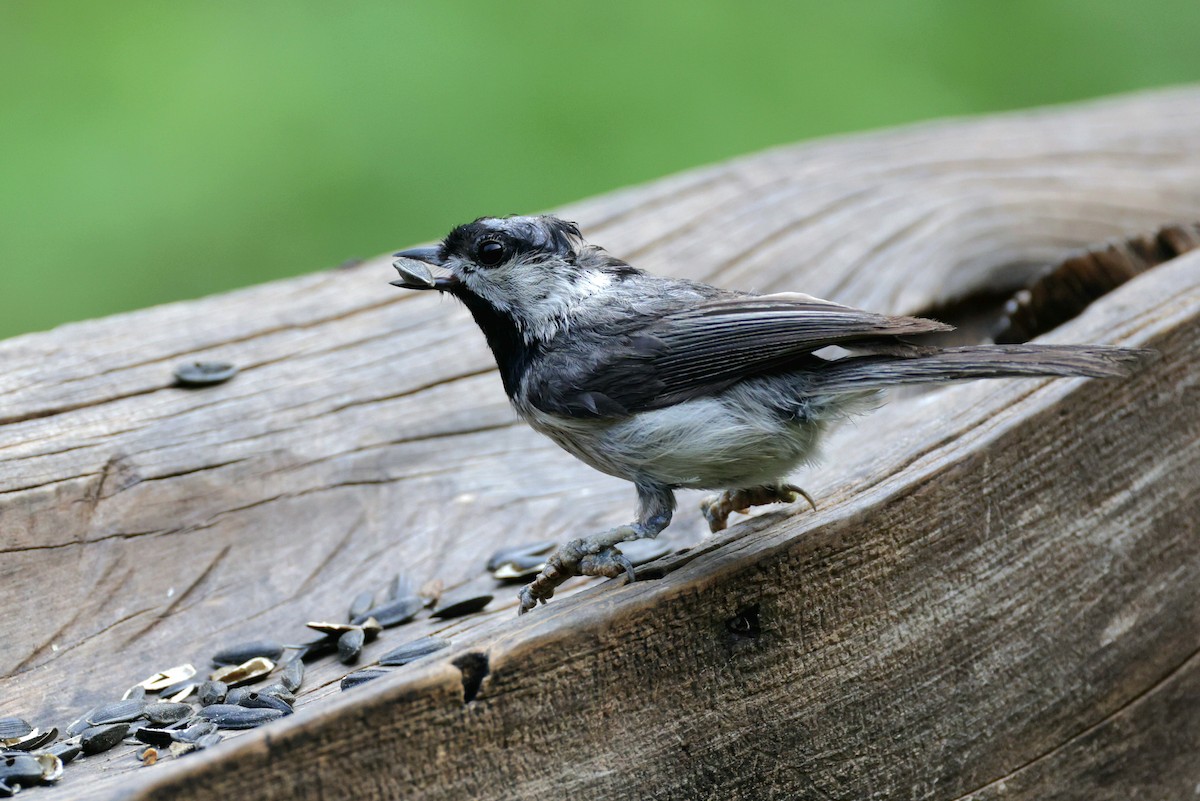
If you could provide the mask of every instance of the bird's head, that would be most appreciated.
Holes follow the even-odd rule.
[[[392,284],[409,289],[434,289],[456,295],[470,307],[479,302],[510,319],[526,340],[548,339],[565,325],[574,309],[620,277],[637,271],[584,241],[576,224],[548,215],[479,219],[455,228],[439,245],[397,252],[393,264],[402,277]],[[438,267],[449,274],[435,277],[424,264]]]

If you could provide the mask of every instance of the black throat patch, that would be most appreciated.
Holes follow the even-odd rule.
[[[463,302],[482,331],[497,363],[505,391],[509,398],[513,398],[528,367],[538,354],[540,346],[527,344],[511,317],[497,310],[483,299],[460,284],[451,293]]]

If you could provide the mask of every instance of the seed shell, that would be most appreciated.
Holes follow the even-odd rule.
[[[118,745],[124,738],[130,727],[126,722],[93,726],[81,733],[80,743],[84,754],[95,754],[104,752]]]
[[[171,687],[196,675],[196,668],[190,664],[182,664],[157,673],[139,683],[147,692],[159,692]]]
[[[49,744],[56,740],[59,734],[58,728],[52,728],[44,732],[39,732],[36,728],[27,736],[15,741],[8,741],[8,748],[21,751],[33,751]]]
[[[245,729],[254,728],[282,717],[283,713],[279,710],[267,708],[249,708],[236,705],[218,704],[203,708],[197,713],[199,717],[217,724],[220,729]]]
[[[267,675],[275,668],[275,662],[265,657],[256,657],[238,665],[228,666],[219,668],[211,674],[210,679],[214,681],[221,681],[232,687],[254,681]]]
[[[227,381],[237,374],[238,370],[233,364],[222,362],[195,362],[178,365],[175,369],[174,374],[178,385],[184,387],[198,387],[218,384]]]
[[[211,657],[213,664],[219,666],[239,665],[257,657],[263,657],[276,662],[282,655],[285,647],[279,642],[268,640],[260,640],[242,643],[220,650]]]
[[[345,691],[385,675],[390,671],[374,669],[364,669],[347,675],[341,680],[340,685],[341,690]]]
[[[535,542],[501,548],[494,552],[485,566],[488,571],[494,571],[505,564],[526,564],[531,558],[544,564],[545,558],[558,544],[554,539]]]
[[[449,646],[449,641],[443,638],[435,636],[429,636],[412,641],[395,649],[380,657],[379,664],[387,666],[400,666],[438,651]]]
[[[432,613],[432,617],[442,619],[449,619],[463,616],[480,611],[492,601],[494,596],[490,594],[473,594],[448,598],[445,603]]]
[[[35,756],[43,770],[41,781],[45,783],[50,783],[57,782],[61,777],[63,773],[63,762],[59,756],[49,752],[44,752]]]

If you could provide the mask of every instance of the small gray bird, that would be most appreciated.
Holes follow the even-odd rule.
[[[785,478],[800,465],[815,459],[822,435],[835,422],[877,406],[882,388],[903,384],[1015,376],[1121,377],[1151,352],[1117,348],[1046,345],[939,347],[921,343],[922,336],[952,327],[930,319],[875,314],[797,293],[758,295],[647,274],[585,242],[575,224],[550,216],[482,218],[455,228],[440,245],[395,253],[399,287],[446,292],[462,301],[478,323],[496,359],[506,393],[520,417],[592,468],[634,482],[639,502],[636,522],[565,543],[519,596],[521,614],[552,597],[556,587],[572,575],[633,576],[632,566],[616,546],[626,540],[655,537],[670,523],[678,488],[721,490],[701,504],[712,531],[724,529],[729,514],[756,505],[812,498]],[[855,355],[827,359],[814,352],[836,344]],[[447,272],[435,278],[425,264]]]

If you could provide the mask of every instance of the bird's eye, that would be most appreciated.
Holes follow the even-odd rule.
[[[485,266],[494,266],[500,263],[504,257],[505,253],[505,248],[500,242],[493,240],[486,240],[480,244],[478,248],[477,259],[479,263]]]

